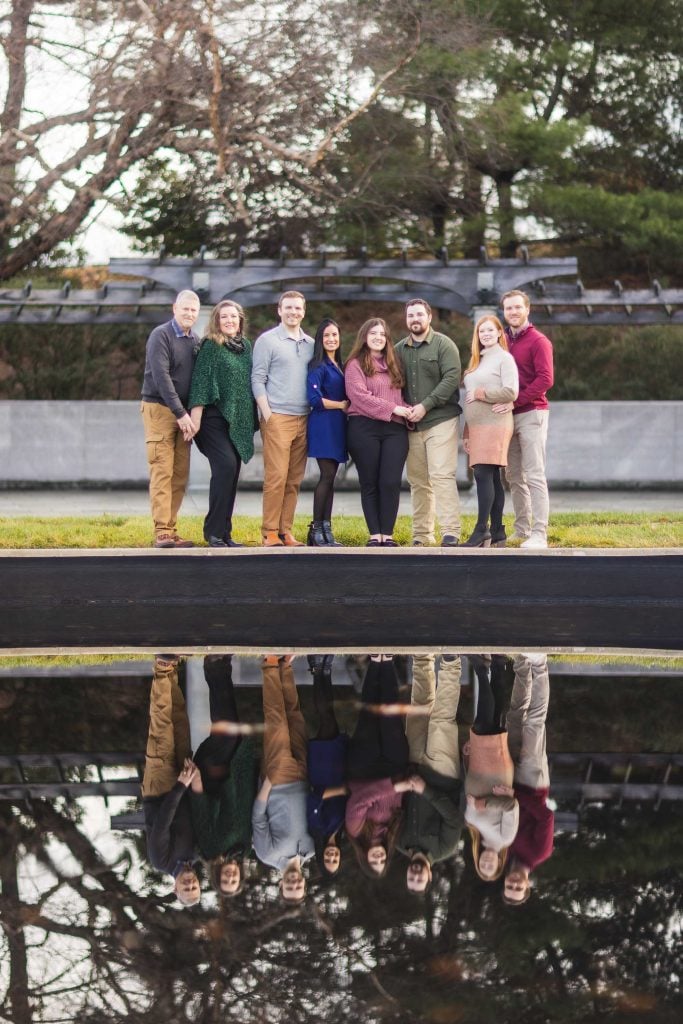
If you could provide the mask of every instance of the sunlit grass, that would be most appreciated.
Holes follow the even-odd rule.
[[[63,548],[81,549],[116,548],[149,548],[152,540],[151,522],[147,516],[124,516],[105,515],[96,517],[62,517],[47,518],[29,517],[0,519],[0,549]],[[585,513],[563,513],[552,516],[548,535],[549,545],[554,548],[584,547],[589,548],[683,548],[683,513],[616,513],[590,512]],[[367,529],[361,516],[340,516],[333,519],[336,538],[347,546],[364,547],[368,537]],[[236,516],[234,523],[233,537],[245,545],[260,545],[260,523],[258,517]],[[183,517],[180,526],[182,535],[203,546],[202,517]],[[400,544],[409,545],[411,538],[411,519],[407,515],[398,518],[395,537]],[[305,541],[308,522],[307,516],[297,516],[294,531],[298,538]],[[474,517],[466,515],[463,519],[463,538],[468,537],[474,526]],[[512,528],[511,517],[507,517],[506,526],[509,534]]]

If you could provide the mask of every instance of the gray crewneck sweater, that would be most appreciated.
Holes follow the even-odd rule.
[[[290,337],[284,325],[279,326],[263,333],[254,343],[252,373],[252,389],[255,399],[266,396],[272,412],[290,415],[306,415],[309,411],[306,386],[308,365],[313,355],[314,342],[311,337],[303,333],[298,340]]]

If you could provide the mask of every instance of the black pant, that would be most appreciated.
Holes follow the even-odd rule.
[[[506,686],[505,682],[506,658],[500,655],[493,655],[489,666],[486,656],[470,656],[478,682],[478,700],[472,730],[479,735],[492,735],[505,732],[506,700]]]
[[[348,748],[348,773],[351,778],[385,778],[404,773],[409,762],[409,753],[402,715],[389,716],[379,715],[374,711],[362,708]],[[370,660],[364,681],[361,698],[363,704],[395,704],[398,700],[398,682],[393,661],[377,662]]]
[[[490,519],[492,533],[501,530],[505,498],[505,494],[500,472],[500,467],[496,465],[483,463],[474,465],[473,472],[477,488],[478,510],[477,527],[487,528]]]
[[[204,409],[200,430],[195,437],[196,446],[210,462],[211,474],[209,494],[209,509],[204,521],[204,536],[207,541],[211,537],[230,539],[232,529],[232,518],[241,464],[241,460],[230,438],[228,424],[215,406],[209,406]]]
[[[392,535],[398,512],[402,474],[408,451],[408,432],[403,424],[377,420],[362,416],[350,416],[348,428],[348,448],[357,468],[361,492],[361,499],[364,516],[370,534]]]
[[[231,655],[222,656],[210,655],[204,658],[204,673],[209,689],[210,717],[212,722],[223,721],[240,722],[233,689]],[[194,760],[201,772],[204,791],[211,795],[218,795],[222,781],[229,775],[230,762],[240,744],[240,737],[215,734],[208,737],[200,744],[194,756]]]

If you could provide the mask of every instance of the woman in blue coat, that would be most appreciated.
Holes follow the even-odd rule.
[[[307,393],[310,410],[307,427],[308,437],[308,456],[316,458],[321,475],[314,491],[313,522],[309,525],[308,546],[341,546],[333,537],[331,522],[335,479],[340,464],[347,461],[346,436],[346,412],[349,403],[346,397],[343,368],[340,355],[340,331],[335,321],[327,318],[320,323],[316,331],[314,353],[308,370]]]

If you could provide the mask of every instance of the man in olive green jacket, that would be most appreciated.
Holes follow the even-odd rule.
[[[460,535],[459,499],[456,480],[458,452],[458,418],[462,410],[458,402],[461,371],[460,357],[456,344],[445,335],[436,332],[431,328],[432,314],[429,304],[421,298],[413,298],[406,305],[406,321],[410,334],[396,345],[396,351],[405,372],[404,398],[412,408],[408,419],[416,428],[410,432],[407,474],[410,485],[413,517],[413,544],[419,546],[435,543],[435,517],[439,520],[443,546],[457,546]]]

